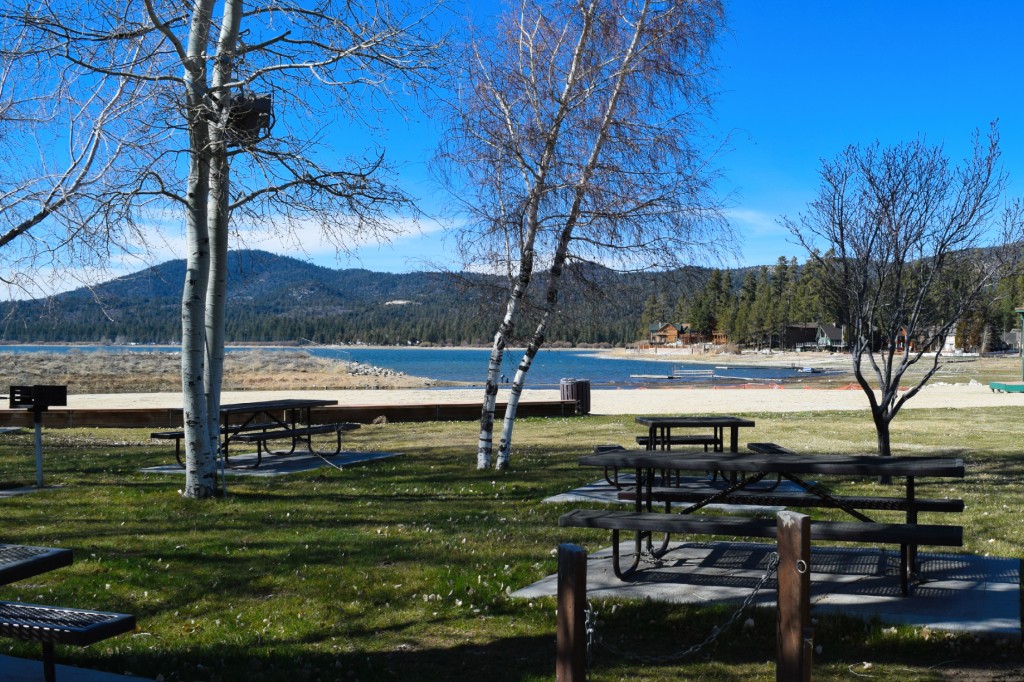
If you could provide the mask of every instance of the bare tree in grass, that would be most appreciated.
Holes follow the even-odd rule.
[[[711,155],[700,125],[710,108],[707,89],[711,50],[723,24],[723,7],[717,0],[686,1],[590,0],[569,3],[522,0],[499,16],[497,29],[474,37],[463,60],[451,136],[441,155],[448,180],[458,190],[469,226],[462,241],[469,263],[489,262],[508,276],[509,286],[504,315],[493,339],[481,418],[477,466],[486,469],[492,465],[494,410],[506,344],[519,336],[529,343],[514,377],[497,459],[499,469],[508,466],[517,404],[532,362],[559,310],[560,289],[568,263],[592,261],[620,269],[670,267],[692,257],[709,256],[728,234],[711,186],[715,174],[707,167]],[[547,270],[545,291],[538,296],[537,324],[523,335],[516,334],[526,296],[538,266]]]
[[[994,128],[986,138],[975,134],[972,154],[959,165],[952,165],[942,148],[920,139],[886,148],[877,143],[866,147],[851,146],[823,166],[817,198],[799,220],[783,220],[822,271],[822,282],[849,317],[853,369],[857,381],[867,396],[877,433],[878,455],[891,455],[890,425],[901,409],[939,370],[943,342],[966,312],[1018,261],[1022,233],[1021,206],[1016,202],[1004,210],[1001,201],[1006,178],[1000,168],[998,137]],[[910,380],[907,371],[923,360],[925,370]]]
[[[327,0],[313,4],[291,1],[195,0],[184,5],[166,0],[99,0],[87,3],[47,0],[26,6],[6,0],[0,19],[29,33],[32,46],[81,83],[127,82],[141,95],[127,114],[135,125],[124,140],[131,148],[131,179],[104,200],[132,217],[146,210],[183,217],[187,241],[186,276],[182,302],[182,379],[186,453],[186,497],[204,499],[215,492],[221,379],[223,373],[227,251],[231,231],[265,225],[281,234],[312,224],[342,249],[353,233],[365,239],[393,231],[392,216],[411,207],[409,198],[394,185],[382,153],[366,130],[378,107],[392,105],[391,83],[413,80],[435,66],[438,44],[427,36],[430,10],[364,0]],[[366,136],[365,152],[345,159],[331,147],[337,135]]]

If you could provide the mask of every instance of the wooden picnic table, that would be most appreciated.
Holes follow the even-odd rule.
[[[619,492],[620,499],[634,500],[634,512],[578,510],[562,517],[559,525],[612,528],[614,572],[622,577],[635,570],[639,562],[642,536],[655,557],[667,551],[669,533],[676,532],[774,537],[774,524],[765,524],[763,519],[726,519],[695,514],[709,504],[757,504],[840,509],[858,522],[812,522],[812,538],[817,532],[820,539],[900,544],[901,550],[901,585],[905,595],[915,562],[917,544],[962,546],[962,527],[918,524],[919,512],[963,512],[963,500],[921,500],[916,495],[916,480],[920,477],[964,478],[963,459],[940,457],[880,457],[876,455],[842,455],[775,453],[743,453],[653,452],[645,450],[613,450],[579,457],[580,466],[635,469],[635,488]],[[900,495],[887,497],[846,496],[835,494],[805,477],[816,474],[873,477],[883,475],[906,478]],[[621,572],[618,559],[618,530],[636,530],[636,550],[632,567]],[[732,474],[729,482],[718,483],[697,478],[684,481],[676,474],[674,486],[664,472],[700,471],[713,470]],[[905,524],[877,523],[861,510],[905,511]],[[757,487],[767,475],[776,475],[795,484],[798,492],[774,493],[774,487]],[[655,503],[663,503],[669,512],[674,501],[689,504],[677,514],[652,514]],[[654,530],[666,534],[661,550],[652,549],[651,534]]]
[[[729,452],[738,452],[739,428],[753,428],[755,424],[754,420],[724,415],[687,415],[685,416],[639,416],[635,418],[636,423],[648,427],[647,449],[671,450],[673,429],[711,429],[716,442],[714,450],[719,453],[724,450],[724,429],[730,429]]]

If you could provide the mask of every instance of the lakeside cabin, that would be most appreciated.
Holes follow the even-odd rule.
[[[648,342],[652,347],[665,346],[681,346],[709,342],[705,335],[692,331],[690,325],[686,323],[665,323],[660,321],[648,326]],[[724,345],[729,342],[727,336],[723,333],[715,331],[709,343],[716,345]]]

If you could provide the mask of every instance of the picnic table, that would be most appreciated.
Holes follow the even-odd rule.
[[[54,644],[67,644],[85,646],[135,629],[136,621],[133,615],[17,602],[0,601],[0,636],[40,642],[43,650],[43,677],[46,682],[56,682],[56,673]],[[0,544],[0,586],[71,565],[74,553],[70,549]]]
[[[613,565],[616,575],[623,579],[639,567],[642,540],[646,538],[648,550],[656,556],[666,553],[670,533],[775,537],[775,521],[768,519],[709,516],[696,513],[710,504],[773,505],[838,509],[857,520],[853,522],[818,521],[812,524],[812,539],[901,545],[900,579],[903,593],[908,594],[908,584],[915,567],[917,545],[962,546],[962,530],[960,526],[918,524],[920,512],[963,512],[963,500],[918,498],[915,490],[918,477],[964,478],[963,459],[936,457],[880,457],[876,455],[834,455],[782,453],[750,453],[652,452],[645,450],[614,450],[579,457],[580,466],[635,469],[635,487],[619,491],[619,498],[634,501],[634,511],[576,510],[560,517],[560,526],[607,528],[613,530]],[[816,474],[873,477],[884,475],[906,479],[898,495],[873,497],[839,495],[806,478]],[[636,530],[634,563],[624,571],[619,566],[618,531]],[[677,472],[715,470],[734,474],[727,483],[698,478],[683,479]],[[880,523],[863,513],[867,510],[904,511],[905,523]],[[796,492],[781,492],[758,485],[768,475],[775,475],[795,484]],[[663,504],[666,512],[672,511],[672,503],[688,504],[677,513],[654,513],[654,504]],[[660,550],[655,550],[650,539],[653,532],[666,533]],[[656,472],[676,472],[674,485],[664,485],[673,478]]]
[[[6,544],[0,544],[0,585],[4,585],[63,567],[71,565],[73,558],[72,550],[61,548],[53,548]]]
[[[360,428],[358,423],[336,423],[316,424],[312,423],[312,409],[319,407],[337,405],[337,401],[329,399],[281,399],[221,405],[220,411],[221,451],[226,464],[228,460],[232,442],[253,443],[257,445],[256,461],[252,468],[259,467],[263,454],[287,455],[294,453],[298,445],[304,445],[310,453],[331,456],[341,452],[341,432]],[[176,443],[175,455],[179,465],[184,466],[181,454],[181,441],[184,437],[184,431],[154,432],[150,437],[161,439],[174,439]],[[314,446],[312,438],[316,434],[335,433],[336,443],[333,451],[318,451]],[[271,450],[267,444],[274,440],[283,440],[287,442],[284,450]]]
[[[754,420],[724,415],[712,415],[706,416],[688,415],[686,416],[639,416],[635,418],[636,423],[648,427],[648,436],[639,444],[644,444],[648,450],[671,450],[673,445],[712,445],[715,452],[722,452],[724,448],[724,430],[729,428],[729,452],[738,452],[739,428],[753,428],[755,424]],[[712,430],[710,436],[672,436],[672,429],[708,429]]]

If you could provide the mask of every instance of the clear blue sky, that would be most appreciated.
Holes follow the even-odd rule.
[[[966,2],[949,0],[885,1],[742,1],[727,4],[729,29],[720,42],[717,104],[712,128],[732,141],[718,161],[726,176],[720,191],[735,195],[728,216],[742,239],[741,264],[773,263],[780,255],[803,257],[776,222],[781,215],[796,216],[815,195],[821,159],[833,157],[848,144],[895,143],[923,135],[930,143],[942,144],[954,160],[967,154],[972,132],[999,118],[1004,164],[1011,176],[1011,195],[1024,196],[1024,43],[1018,34],[1024,26],[1024,3],[1013,0]],[[424,165],[436,131],[416,112],[408,125],[399,124],[389,129],[388,151],[428,213],[443,199],[428,185]],[[422,259],[443,259],[444,247],[440,232],[406,238],[388,246],[359,249],[359,263],[314,258],[326,265],[360,265],[375,270],[404,271],[417,268]]]
[[[804,258],[777,221],[782,215],[796,217],[815,195],[822,158],[832,158],[848,144],[895,143],[922,135],[931,143],[942,144],[955,161],[968,154],[972,132],[999,118],[1004,166],[1011,176],[1010,196],[1024,196],[1024,42],[1018,35],[1024,25],[1024,2],[1009,0],[967,2],[948,0],[817,0],[787,1],[735,0],[727,2],[728,28],[718,47],[717,101],[711,130],[731,143],[717,161],[725,176],[719,191],[733,197],[728,215],[741,240],[740,259],[722,266],[771,264],[780,256]],[[306,255],[270,242],[248,241],[245,246],[285,252],[330,267],[359,267],[403,273],[445,261],[450,249],[441,230],[427,222],[428,234],[412,233],[387,245],[369,245],[355,250],[355,258],[337,258],[332,247],[319,247],[311,236],[303,240]],[[438,213],[445,196],[430,180],[425,167],[440,134],[429,114],[411,110],[406,121],[393,116],[374,136],[400,171],[403,184],[428,215]],[[481,18],[498,4],[484,0],[454,0],[456,12],[464,8]],[[180,257],[184,251],[169,244],[166,258]],[[354,139],[363,148],[367,140]]]

